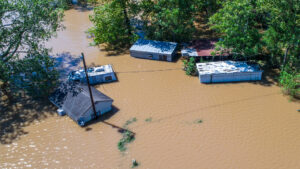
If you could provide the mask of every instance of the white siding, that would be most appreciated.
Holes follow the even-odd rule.
[[[225,73],[206,75],[199,75],[200,82],[203,83],[212,83],[225,82],[229,82],[246,81],[254,81],[261,80],[262,72],[237,72],[235,73]]]
[[[95,108],[96,106],[96,111],[98,116],[100,111],[101,112],[101,116],[102,115],[110,111],[111,111],[112,107],[112,101],[109,101],[105,102],[100,102],[96,103]],[[88,113],[85,113],[83,118],[85,122],[87,122],[91,120],[92,120],[92,116],[94,116],[93,108],[91,106],[90,109],[86,112]]]

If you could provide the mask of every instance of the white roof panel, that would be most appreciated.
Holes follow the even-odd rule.
[[[220,62],[216,62],[198,63],[196,64],[199,75],[213,74],[226,73],[245,72],[261,72],[258,65],[250,65],[245,62],[237,61],[218,61]]]
[[[172,54],[176,48],[178,43],[170,42],[153,41],[151,40],[139,39],[139,40],[135,42],[135,43],[130,49],[130,51],[150,52],[151,53],[168,54]]]

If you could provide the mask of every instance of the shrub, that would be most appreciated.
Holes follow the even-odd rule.
[[[123,136],[118,143],[118,149],[123,152],[124,151],[127,149],[126,147],[126,143],[127,144],[131,142],[134,141],[135,138],[133,133],[132,133],[128,131],[127,131],[123,133]]]
[[[184,69],[186,72],[186,74],[192,76],[196,76],[197,74],[196,64],[195,59],[196,58],[192,57],[191,58],[187,60],[183,60],[184,65]]]
[[[290,72],[285,69],[283,69],[280,74],[279,81],[280,85],[282,86],[285,93],[290,95],[294,97],[297,96],[299,96],[300,90],[300,74],[294,73],[295,72]]]

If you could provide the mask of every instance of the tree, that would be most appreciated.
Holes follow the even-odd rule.
[[[0,73],[0,81],[2,81],[2,89],[7,90],[9,86],[18,87],[15,80],[20,74],[18,73],[32,74],[32,69],[26,69],[30,67],[35,67],[34,71],[38,74],[44,71],[45,67],[44,63],[47,64],[46,70],[48,69],[47,73],[52,70],[47,68],[54,66],[52,61],[49,60],[48,50],[45,48],[44,43],[54,35],[56,31],[62,27],[61,22],[63,12],[60,7],[58,1],[38,0],[2,0],[0,3]],[[51,72],[49,75],[41,76],[45,79],[40,79],[41,81],[53,78],[50,76]],[[34,81],[29,81],[29,85],[35,86]],[[41,69],[37,69],[38,65]],[[22,70],[19,68],[25,68]]]
[[[192,37],[195,29],[194,24],[194,15],[196,11],[195,0],[188,0],[190,1],[182,0],[161,0],[157,1],[145,0],[140,3],[140,9],[142,18],[147,26],[145,28],[146,36],[151,39],[169,41],[181,42],[190,40]]]
[[[200,12],[205,12],[207,16],[210,16],[214,14],[222,5],[222,3],[225,3],[225,0],[195,0],[195,4],[197,8],[197,11]]]
[[[299,63],[300,22],[300,1],[290,0],[275,1],[273,0],[260,0],[256,1],[252,0],[235,0],[231,1],[228,1],[223,4],[223,8],[221,9],[210,18],[210,22],[213,28],[221,34],[222,41],[217,44],[219,49],[230,49],[233,54],[248,57],[260,55],[264,55],[266,60],[270,61],[273,65],[282,66],[284,67],[289,61],[294,62],[291,64]]]
[[[94,39],[94,44],[97,45],[104,43],[114,47],[122,47],[132,43],[136,38],[132,32],[129,16],[127,9],[128,7],[129,1],[123,0],[113,0],[95,8],[94,13],[91,17],[90,15],[90,20],[94,23],[94,27],[89,29],[89,33],[93,35]]]
[[[270,55],[272,63],[275,64],[282,65],[283,67],[287,64],[291,64],[299,66],[300,57],[299,52],[300,54],[300,1],[290,0],[275,1],[269,0],[259,0],[260,11],[261,10],[268,14],[267,23],[268,27],[264,33],[263,31],[263,40]]]
[[[220,52],[223,49],[229,49],[233,54],[247,58],[260,55],[263,56],[268,66],[280,68],[281,72],[279,78],[279,82],[287,92],[292,95],[299,95],[300,79],[299,81],[300,73],[300,1],[290,0],[232,0],[224,3],[222,8],[209,19],[213,29],[217,30],[221,35],[222,40],[217,43],[217,48]]]
[[[197,75],[197,71],[195,58],[193,57],[189,57],[191,58],[187,58],[186,60],[183,60],[184,66],[184,70],[186,71],[186,75],[195,76]]]
[[[221,52],[223,48],[224,49],[230,49],[232,53],[236,56],[246,56],[244,57],[254,56],[260,53],[261,47],[260,41],[261,35],[256,27],[257,25],[256,19],[257,15],[256,8],[256,1],[236,0],[232,1],[228,1],[223,4],[223,8],[221,9],[210,18],[210,23],[215,30],[221,34],[222,40],[217,43],[218,48]]]
[[[17,89],[26,90],[29,95],[36,97],[50,96],[49,95],[57,84],[58,72],[55,68],[55,63],[53,58],[49,57],[47,49],[43,50],[45,51],[35,53],[31,55],[27,55],[26,57],[21,60],[18,60],[14,62],[13,61],[14,73],[11,77],[11,81]]]

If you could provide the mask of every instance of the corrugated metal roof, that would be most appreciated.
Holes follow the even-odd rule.
[[[135,43],[130,49],[130,51],[150,52],[151,53],[168,54],[172,54],[176,48],[178,43],[170,42],[153,41],[151,40],[139,39],[139,40],[135,42]]]
[[[245,62],[237,61],[218,61],[220,62],[215,62],[199,63],[195,64],[197,65],[197,69],[200,75],[211,74],[227,73],[242,72],[258,72],[262,71],[260,70],[258,65],[249,65]]]

